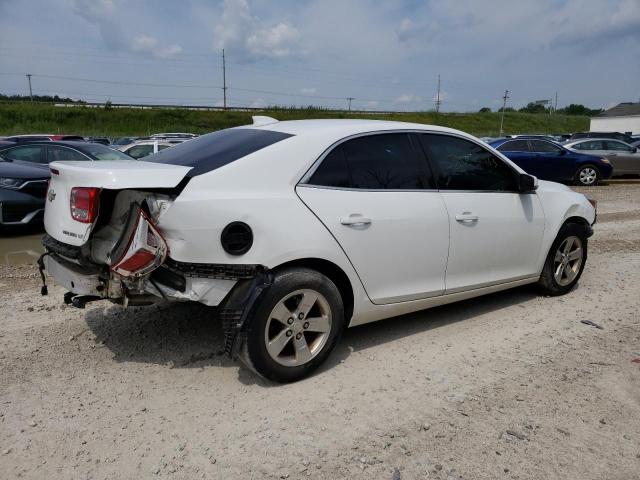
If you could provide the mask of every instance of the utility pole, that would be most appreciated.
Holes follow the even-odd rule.
[[[438,77],[437,97],[436,98],[436,114],[439,114],[440,107],[441,103],[440,96],[440,90],[441,84],[440,73],[438,76]]]
[[[555,95],[555,100],[554,109],[554,113],[557,113],[558,97],[558,93],[556,90]]]
[[[227,108],[227,95],[226,74],[226,68],[225,51],[223,47],[222,52],[223,74],[223,109],[226,110]]]
[[[29,92],[31,102],[33,102],[32,87],[31,80],[32,74],[26,74],[27,80],[28,78]]]
[[[505,90],[505,93],[503,97],[503,103],[500,128],[499,136],[503,136],[504,130],[503,132],[504,117],[506,105],[506,102],[509,97],[509,90]]]
[[[348,110],[350,113],[351,109],[352,100],[356,99],[353,97],[348,97],[346,98],[348,101]]]

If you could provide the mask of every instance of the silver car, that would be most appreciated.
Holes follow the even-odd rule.
[[[640,154],[638,148],[616,139],[583,139],[569,142],[563,145],[570,149],[607,158],[613,167],[613,172],[612,176],[631,175],[640,175]]]

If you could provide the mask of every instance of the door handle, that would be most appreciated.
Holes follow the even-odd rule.
[[[361,226],[368,225],[372,223],[371,219],[360,214],[352,214],[347,217],[341,217],[339,222],[343,225],[348,226]]]
[[[457,221],[461,223],[470,223],[477,222],[479,218],[478,216],[473,214],[469,212],[464,212],[461,214],[459,214],[455,216],[456,221]]]

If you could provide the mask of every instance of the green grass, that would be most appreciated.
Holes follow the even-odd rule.
[[[157,109],[141,109],[137,108],[113,109],[81,107],[66,108],[49,105],[22,103],[0,103],[0,135],[35,133],[58,133],[115,137],[133,135],[146,135],[159,132],[185,132],[202,133],[251,123],[251,115],[267,115],[282,120],[318,118],[360,118],[402,121],[438,125],[454,128],[479,136],[497,136],[499,132],[500,113],[450,113],[420,112],[389,114],[363,114],[313,109],[266,109],[260,112],[212,111],[196,111],[177,108]],[[506,112],[504,128],[506,134],[531,133],[562,133],[589,130],[589,116],[575,116],[534,114]]]

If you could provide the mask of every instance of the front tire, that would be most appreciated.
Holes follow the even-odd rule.
[[[548,254],[538,285],[543,294],[554,296],[566,294],[574,287],[582,275],[587,259],[587,234],[584,227],[579,225],[570,223],[563,226],[560,230]]]
[[[339,341],[344,325],[344,311],[342,299],[338,289],[331,280],[317,271],[305,268],[292,268],[276,273],[273,283],[259,300],[247,319],[246,333],[240,353],[240,359],[253,371],[270,380],[283,383],[297,381],[307,376],[323,363]]]
[[[590,165],[582,165],[575,174],[574,181],[576,185],[587,186],[593,186],[597,184],[600,180],[601,175],[599,171],[596,166]]]

